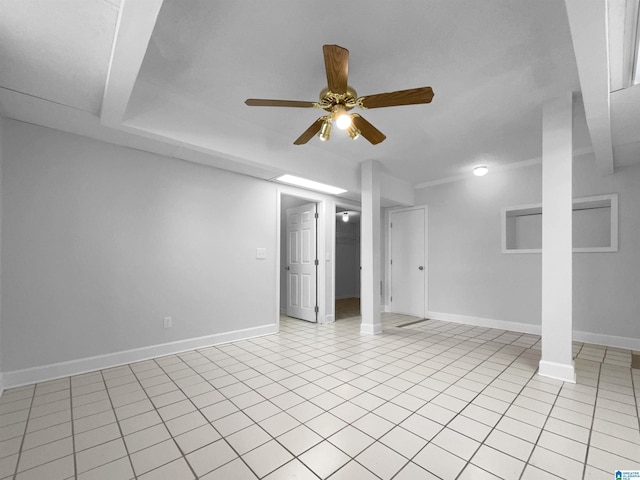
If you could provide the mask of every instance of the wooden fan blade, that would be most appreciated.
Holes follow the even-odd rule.
[[[352,121],[355,127],[360,131],[361,135],[374,145],[380,143],[386,139],[386,136],[364,118],[357,114],[352,114]]]
[[[245,102],[246,105],[251,106],[283,107],[313,108],[316,105],[315,102],[298,101],[284,100],[255,99],[247,99]]]
[[[300,145],[305,144],[315,135],[319,132],[325,119],[321,117],[314,122],[299,138],[294,141],[294,145]]]
[[[327,81],[329,90],[334,93],[343,94],[347,92],[348,70],[349,51],[346,49],[337,45],[324,45],[323,48]]]
[[[361,97],[358,100],[359,104],[368,109],[375,108],[417,104],[430,103],[434,95],[433,91],[431,87],[417,88],[373,95]]]

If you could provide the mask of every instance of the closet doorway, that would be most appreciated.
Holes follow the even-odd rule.
[[[335,268],[335,320],[360,316],[360,211],[336,206]]]

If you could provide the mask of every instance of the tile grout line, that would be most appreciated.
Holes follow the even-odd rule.
[[[165,420],[160,413],[157,406],[153,401],[151,396],[147,392],[145,387],[140,383],[140,379],[135,371],[129,367],[139,384],[148,400],[152,404],[153,409],[160,419],[161,423],[165,428],[174,444],[177,448],[188,467],[191,471],[197,480],[198,476],[191,465],[186,459],[186,455],[183,451],[178,443],[172,433],[167,426]],[[157,466],[147,472],[144,472],[142,475],[146,474],[155,470],[161,468],[170,463],[171,463],[177,459],[173,459],[165,463]],[[158,362],[154,359],[150,359],[156,366],[162,370],[164,374],[168,376],[166,372]],[[163,440],[159,442],[146,448],[149,448],[159,444],[167,440]],[[137,475],[132,460],[130,460],[135,474]],[[171,383],[172,381],[175,385],[175,381],[169,376]],[[124,436],[123,439],[124,442]]]
[[[510,364],[505,367],[501,373],[505,371],[510,367],[520,358],[528,351],[535,351],[537,350],[532,348],[531,349],[532,345],[528,346],[521,345],[517,345],[518,347],[523,348],[523,350]],[[518,394],[516,394],[516,400],[518,397],[532,379],[535,374],[535,370],[531,375],[527,381],[523,386]],[[449,365],[456,362],[458,360],[456,359],[451,362],[446,366],[441,368],[441,369],[436,372],[435,371],[432,375],[439,372],[444,369]],[[483,344],[478,344],[482,346],[485,345],[491,341],[499,337],[495,337],[495,338],[484,342]],[[501,344],[503,345],[501,349],[505,347],[506,346],[514,345],[514,343],[516,340],[514,342],[508,343],[510,344]],[[551,411],[551,410],[555,404],[555,400],[553,405],[552,403],[551,409],[550,409],[548,414],[547,415],[547,419],[549,418]],[[560,392],[560,389],[556,395],[556,401],[559,396]],[[392,400],[388,400],[385,402],[389,403],[392,403]],[[544,429],[544,424],[542,428],[541,426],[541,434]],[[465,378],[470,372],[468,372],[465,376],[459,378]],[[476,349],[473,349],[473,350],[466,352],[466,354],[470,353],[472,351]],[[482,365],[481,364],[475,367],[474,366],[474,371],[478,366]],[[503,414],[501,418],[505,416],[506,412],[505,410],[505,414]],[[530,410],[526,407],[521,407],[528,410]],[[533,413],[538,413],[540,412],[536,412],[532,410]],[[499,349],[498,351],[494,352],[494,354],[500,351]],[[492,432],[495,428],[495,425],[492,429]],[[571,457],[567,457],[565,458],[572,459]],[[511,401],[511,405],[515,404]],[[497,375],[494,379],[494,381],[496,377],[497,378],[499,377]],[[478,395],[483,391],[485,390],[483,389]],[[468,404],[472,402],[467,402]],[[546,421],[545,419],[545,423],[546,425]],[[396,426],[398,425],[400,424],[396,424]],[[523,460],[517,459],[521,461]],[[417,410],[416,412],[413,413],[417,413]],[[484,444],[484,442],[481,443]],[[466,462],[469,463],[469,462],[470,461]],[[527,377],[522,377],[525,378]],[[386,382],[381,382],[384,383]],[[491,385],[486,385],[489,386]],[[460,387],[463,388],[465,387]],[[531,387],[534,388],[536,387]],[[542,402],[545,403],[547,402]],[[380,440],[375,440],[378,441]]]
[[[203,376],[207,371],[202,373],[196,369],[198,365],[193,366],[189,363],[189,359],[181,358],[180,354],[168,355],[176,358],[176,362],[169,364],[163,365],[157,362],[158,359],[151,359],[155,364],[157,368],[163,372],[159,375],[166,375],[168,379],[166,383],[170,383],[179,391],[193,404],[192,397],[185,394],[185,389],[192,384],[182,384],[178,382],[182,379],[190,376],[182,376],[172,375],[173,372],[178,372],[182,369],[168,371],[164,369],[180,362],[192,371],[215,391],[222,392],[226,387],[230,387],[237,384],[249,389],[245,392],[237,394],[222,394],[223,398],[233,404],[237,411],[244,413],[245,407],[240,407],[233,399],[247,393],[252,392],[259,396],[282,412],[286,413],[288,409],[283,409],[280,405],[273,402],[273,399],[281,395],[292,393],[303,398],[303,401],[299,403],[307,402],[314,403],[322,412],[317,416],[327,413],[332,414],[332,410],[338,406],[351,402],[354,397],[344,397],[341,395],[337,395],[340,399],[339,403],[331,408],[323,407],[311,401],[319,396],[329,393],[333,393],[334,389],[344,385],[349,385],[355,379],[343,380],[349,375],[344,375],[341,377],[333,375],[342,372],[348,372],[350,368],[360,365],[366,366],[369,371],[358,376],[364,377],[374,384],[368,386],[365,390],[361,387],[352,386],[360,392],[355,396],[363,395],[361,393],[367,393],[380,399],[383,403],[373,408],[365,407],[365,415],[369,414],[378,415],[382,418],[391,422],[392,426],[391,430],[400,426],[404,419],[399,422],[381,414],[375,413],[376,410],[389,404],[405,409],[411,414],[419,414],[418,410],[428,404],[447,391],[451,387],[455,385],[459,388],[473,392],[476,390],[466,386],[456,385],[462,380],[467,379],[471,382],[476,382],[480,384],[484,384],[483,380],[476,377],[472,378],[468,378],[471,373],[475,372],[479,375],[481,375],[491,378],[493,374],[487,374],[486,370],[481,373],[477,371],[484,364],[491,361],[491,358],[502,351],[505,347],[512,346],[524,349],[510,363],[506,365],[494,361],[493,363],[502,365],[504,367],[499,374],[492,378],[491,383],[485,384],[483,388],[470,400],[459,399],[465,404],[459,412],[455,412],[454,416],[446,425],[462,414],[473,401],[506,372],[528,352],[536,352],[535,344],[529,345],[515,343],[521,340],[524,335],[520,335],[515,339],[508,343],[498,342],[496,340],[509,331],[502,332],[501,334],[489,339],[485,339],[482,343],[473,342],[472,337],[466,334],[470,331],[466,328],[459,332],[455,329],[448,329],[440,328],[430,332],[425,331],[418,339],[407,343],[410,340],[407,335],[397,336],[392,336],[391,341],[384,344],[375,340],[357,344],[357,339],[350,338],[354,333],[355,329],[350,327],[339,331],[336,329],[327,329],[323,332],[321,328],[316,328],[311,335],[299,333],[296,329],[290,328],[286,331],[281,333],[292,338],[283,342],[274,340],[269,335],[269,341],[251,341],[255,339],[245,340],[255,348],[246,348],[250,345],[243,345],[236,348],[223,348],[226,347],[234,347],[234,343],[226,344],[222,345],[223,349],[216,346],[206,347],[210,348],[225,361],[232,361],[223,366],[218,364],[216,360],[211,359],[199,351],[195,350],[201,357],[225,374],[213,378],[209,380]],[[418,352],[415,346],[433,337],[438,337],[438,342],[429,342],[426,348],[439,346],[448,348],[433,353],[428,357],[419,356],[420,362],[416,363],[412,363],[411,367],[406,368],[410,370],[421,366],[428,369],[432,369],[429,363],[430,360],[435,360],[436,364],[441,364],[438,369],[430,373],[419,382],[414,379],[411,380],[401,377],[402,373],[398,373],[388,368],[397,362],[402,361],[404,357],[396,355],[396,350],[405,352],[407,356]],[[416,386],[421,385],[422,381],[432,377],[439,373],[443,373],[453,378],[445,381],[449,384],[445,390],[437,391],[437,394],[418,408],[407,408],[403,404],[392,401],[401,395],[415,396],[407,391]],[[469,367],[460,365],[462,366],[453,365],[463,360],[467,355],[488,345],[497,346],[498,343],[501,348],[493,351],[489,357],[484,357],[487,352],[482,352],[484,358],[472,357],[473,361],[462,362],[474,367],[470,370],[466,370],[463,376],[458,376],[457,372],[444,371],[449,367],[453,366],[464,370]],[[267,377],[272,385],[278,385],[283,388],[284,392],[267,398],[260,394],[257,389],[263,386],[252,387],[244,381],[260,377]],[[486,440],[496,428],[501,419],[506,416],[508,408],[513,406],[524,390],[529,385],[535,374],[535,370],[520,389],[518,393],[510,392],[515,394],[514,399],[510,402],[508,407],[501,415],[499,420],[490,428],[489,432],[472,455],[466,462],[461,474],[471,461],[478,449],[485,445]],[[14,480],[18,474],[19,463],[25,442],[29,423],[32,420],[31,415],[34,402],[36,397],[37,385],[35,385],[34,390],[31,394],[31,400],[18,455],[16,462],[16,468],[13,476]],[[594,412],[591,419],[591,427],[589,430],[589,440],[587,444],[587,450],[583,464],[583,474],[586,472],[587,466],[586,460],[590,446],[591,435],[595,418],[595,410],[598,402],[597,396],[600,386],[600,381],[601,375],[604,375],[602,366],[606,357],[606,351],[603,360],[599,361],[598,382],[596,392],[596,401],[593,406]],[[74,400],[73,395],[70,395],[69,403],[72,415],[71,423],[74,461],[74,478],[78,477],[76,458],[75,429],[73,412]],[[295,390],[306,385],[314,385],[323,390],[322,393],[308,397],[298,394]],[[117,385],[113,388],[137,382],[145,394],[146,398],[150,401],[154,411],[158,414],[159,410],[152,401],[147,389],[154,386],[145,387],[141,384],[140,379],[134,371],[133,376],[136,380]],[[275,368],[264,373],[256,368],[255,359],[259,358],[260,354],[271,358],[265,362]],[[536,441],[534,445],[534,449],[536,448],[553,409],[561,395],[563,386],[555,395],[555,398]],[[111,411],[115,413],[115,408],[111,396],[110,388],[106,384],[104,371],[100,371],[102,382],[105,386],[108,399],[111,406]],[[294,357],[303,357],[303,359],[293,361],[306,367],[303,371],[288,370],[297,363],[288,363],[292,361],[290,357],[287,353],[294,353]],[[232,377],[235,381],[230,384],[224,385],[219,388],[213,384],[218,378],[223,379],[221,378]],[[388,389],[397,390],[398,394],[390,398],[384,390],[380,392],[372,393],[372,390],[381,386]],[[635,390],[633,374],[632,373],[631,384],[636,410],[636,421],[638,421],[638,395]],[[319,365],[313,361],[313,347],[314,343],[319,343],[320,345],[317,350],[320,353],[316,360],[322,359],[324,363]],[[329,387],[316,383],[325,378],[330,378],[338,382],[338,385]],[[120,420],[116,416],[115,420],[118,426],[132,468],[133,470],[133,466],[120,424]],[[347,367],[338,366],[338,363],[348,362],[350,356],[359,356],[359,361]],[[376,358],[370,354],[381,351],[378,356],[388,357],[384,364],[375,366]],[[280,383],[288,379],[292,379],[295,377],[306,383],[294,387],[292,383]],[[244,372],[252,369],[257,374],[251,377],[235,376],[241,372]],[[331,435],[334,435],[348,426],[352,426],[360,417],[352,422],[347,422],[342,418],[335,415],[338,419],[345,422],[345,426]],[[285,434],[286,432],[281,433],[276,437],[267,431],[266,432],[271,441],[275,440],[280,446],[280,442],[277,438]],[[447,357],[441,358],[444,353],[455,349],[456,358]],[[276,470],[280,468],[309,450],[309,448],[299,455],[294,455],[290,452],[293,458],[277,467]],[[395,379],[401,380],[410,384],[409,388],[399,383],[389,383]],[[321,377],[305,377],[301,375],[307,372],[314,372]],[[394,476],[399,475],[408,464],[412,462],[414,455]],[[377,443],[384,445],[380,440],[385,434],[377,438],[373,438],[373,446]],[[242,455],[238,455],[238,452],[227,443],[241,461],[246,452]],[[353,461],[363,466],[355,458],[347,454],[349,461]],[[299,425],[306,425],[311,419],[302,422],[294,417]],[[250,417],[252,425],[256,425],[263,430],[262,426]],[[378,371],[383,375],[367,377],[368,375]],[[533,453],[533,449],[525,463],[525,470]],[[399,454],[405,459],[408,458],[398,452],[392,447],[386,447]],[[328,441],[330,436],[325,437],[321,435],[321,442]],[[437,437],[441,431],[448,427],[445,426],[438,431],[432,439]],[[345,340],[341,340],[339,335],[346,335],[350,337]],[[186,456],[178,444],[178,449],[181,453],[184,460]],[[510,380],[502,378],[502,381],[519,385]],[[97,403],[103,400],[94,400],[86,405]],[[169,430],[169,434],[176,444],[174,435]],[[285,372],[289,375],[280,378],[280,374]],[[194,405],[196,411],[203,415],[200,409]],[[207,419],[208,423],[217,431],[217,428]],[[345,355],[342,350],[350,351],[350,355]],[[43,404],[55,403],[58,400],[52,400]],[[240,370],[235,370],[236,366],[245,366]],[[447,393],[455,398],[458,398],[455,393]],[[161,468],[167,464],[151,469],[151,471]],[[333,365],[339,370],[334,370],[328,367]],[[132,372],[131,364],[127,364],[129,371]],[[164,419],[160,416],[162,424],[166,426]],[[250,358],[239,359],[240,357],[246,355]],[[445,364],[440,363],[445,359],[449,362]],[[89,395],[97,392],[89,392],[82,395]],[[44,430],[51,427],[44,427],[36,431]],[[309,366],[307,362],[311,362],[315,366]],[[526,405],[522,409],[531,410]],[[473,344],[474,346],[471,350],[467,349]],[[585,345],[581,345],[579,350],[583,349]],[[168,406],[179,402],[174,402],[166,405]],[[227,436],[221,436],[221,438],[226,440]],[[496,389],[501,389],[501,386],[495,386]],[[550,393],[545,390],[540,389],[542,392]],[[423,402],[423,398],[415,397]],[[577,413],[580,413],[580,411],[571,409]],[[289,451],[284,445],[282,446],[285,450]],[[343,464],[338,471],[346,465],[347,464]],[[539,413],[536,409],[531,412]],[[511,355],[507,351],[504,355]],[[517,368],[525,372],[528,370]],[[157,385],[164,385],[164,381]],[[538,399],[532,396],[533,401]],[[44,443],[46,444],[54,442],[59,440]],[[367,365],[372,362],[374,366]],[[189,466],[191,468],[190,462],[186,462]],[[535,387],[530,387],[536,390],[539,389]],[[397,325],[391,325],[391,327],[397,327]],[[457,342],[452,345],[449,342]],[[273,378],[269,375],[273,372]],[[221,468],[223,464],[215,468]],[[221,417],[222,419],[231,414]],[[388,377],[383,380],[379,378]],[[610,365],[617,365],[614,362]],[[473,404],[479,407],[482,405]],[[459,350],[464,350],[462,354]],[[579,400],[574,401],[584,403]],[[71,384],[70,389],[74,388]],[[425,389],[430,387],[423,386]],[[517,373],[513,376],[519,376]],[[87,416],[95,415],[93,413]],[[368,436],[367,432],[363,434]],[[431,443],[430,439],[427,444]],[[525,473],[522,471],[521,476]],[[359,456],[360,452],[355,456]]]
[[[118,419],[109,388],[105,379],[104,375],[103,370],[100,370],[99,373],[105,388],[106,394],[112,409],[117,427],[125,449],[126,454],[134,476],[133,479],[137,479],[137,475],[132,462],[130,452],[125,440],[123,432],[121,428],[119,419]],[[107,464],[103,464],[95,467],[89,470],[89,471]],[[103,445],[113,440],[108,440],[99,445]],[[115,459],[110,462],[106,463],[108,464],[116,461],[120,459]]]
[[[237,451],[230,443],[225,436],[221,434],[215,426],[212,421],[210,421],[206,415],[202,413],[200,408],[193,402],[192,398],[183,391],[181,386],[176,383],[172,378],[171,380],[176,386],[179,391],[185,396],[194,407],[198,413],[199,413],[205,418],[207,422],[220,436],[220,438],[210,443],[193,450],[190,454],[196,451],[204,448],[219,440],[224,440],[227,445],[247,467],[257,478],[259,478],[257,474],[251,468],[242,457]],[[210,383],[210,381],[203,377],[200,372],[198,372],[190,365],[186,362],[179,356],[181,354],[176,354],[175,357],[177,358],[197,375],[214,388],[214,390],[219,392],[219,389]],[[188,461],[186,461],[186,455],[182,449],[169,429],[168,430],[170,435],[178,447],[190,469],[191,469],[194,474],[196,479],[199,478],[193,468]],[[235,458],[225,463],[220,465],[213,470],[214,471],[222,467],[235,460]],[[196,351],[205,358],[215,365],[217,364],[200,353],[198,350],[193,350]],[[236,409],[237,407],[239,412],[244,411],[235,404],[233,404]],[[168,374],[164,369],[162,365],[158,364],[159,368],[161,368],[168,376]],[[225,399],[233,403],[231,400],[222,394],[221,394]],[[232,414],[229,414],[219,418],[225,418]],[[220,402],[216,402],[208,406],[214,405]],[[206,472],[205,475],[210,473],[212,472]],[[206,347],[209,348],[216,348],[215,347]],[[225,369],[222,367],[218,367],[220,368]],[[177,401],[173,403],[178,403]],[[164,421],[161,416],[162,421]],[[270,432],[265,432],[268,434]]]
[[[462,459],[466,462],[464,466],[461,470],[456,477],[457,478],[461,475],[462,475],[476,454],[485,443],[487,439],[496,428],[496,427],[501,420],[506,416],[506,412],[508,411],[510,406],[513,406],[515,399],[517,399],[520,394],[526,387],[535,373],[535,371],[534,371],[521,388],[517,394],[516,395],[514,391],[515,396],[514,400],[509,403],[509,407],[500,415],[500,417],[493,427],[490,427],[490,430],[481,442],[477,442],[480,444],[478,446],[468,460]],[[493,384],[495,380],[499,379],[500,376],[501,375],[510,367],[529,349],[523,347],[523,351],[507,365],[505,367],[500,373],[500,375],[499,375],[494,378],[494,380],[479,392],[477,394],[471,401],[467,402],[467,405],[453,418],[447,423],[447,425],[457,418],[458,414],[459,415],[465,416],[461,414],[463,413],[466,408],[488,388]],[[512,456],[505,452],[501,452],[506,454],[507,455]],[[483,471],[484,469],[480,467],[477,468],[481,468]],[[493,448],[488,445],[487,446],[491,448]],[[474,439],[472,438],[472,440],[476,440]],[[447,451],[449,450],[444,449]],[[512,383],[514,382],[509,382]],[[500,387],[495,387],[498,388]],[[518,419],[513,419],[516,420]],[[478,422],[481,423],[483,422]],[[522,422],[525,423],[527,422]],[[502,432],[505,433],[507,432]],[[467,437],[470,438],[472,437]],[[452,453],[454,452],[449,452]]]
[[[598,401],[598,395],[600,388],[600,380],[602,373],[602,362],[598,368],[598,376],[596,386],[595,398],[592,415],[587,442],[587,446],[584,459],[582,474],[583,478],[585,478],[587,467],[587,463],[591,446],[591,439],[596,416],[596,412]]]
[[[441,351],[436,354],[432,355],[429,359],[425,359],[421,362],[417,364],[413,365],[415,366],[422,365],[422,364],[430,359],[435,357],[456,347],[465,342],[464,341],[463,339],[462,341],[458,341],[456,344],[448,346],[446,349]],[[291,452],[274,437],[268,431],[267,433],[270,437],[281,445],[291,454],[297,459],[299,456],[305,453],[312,448],[313,448],[313,446],[298,455],[295,455]],[[387,403],[394,403],[390,400],[387,400],[384,398],[378,396],[373,393],[371,393],[368,391],[376,387],[375,386],[365,390],[361,391],[364,393],[368,393],[377,397],[384,401],[378,408],[383,405]],[[339,417],[335,417],[337,418],[345,423],[346,425],[331,435],[332,436],[343,430],[348,426],[353,426],[353,422],[350,423],[345,421]],[[457,358],[452,360],[447,364],[444,364],[444,365],[441,369],[436,371],[432,375],[439,372],[440,371],[455,362],[460,359],[462,355]],[[433,344],[433,345],[437,345],[442,343],[443,342],[450,340],[451,337],[447,337],[449,338],[444,338],[439,342]],[[323,414],[320,414],[315,417],[313,417],[305,422],[299,422],[303,425],[315,418],[316,418]],[[474,349],[470,350],[473,351],[480,347],[485,345],[486,342],[482,344],[478,344]],[[311,401],[312,398],[316,398],[318,396],[323,394],[318,394],[313,397],[309,398],[310,399],[305,398],[305,401]],[[358,463],[355,459],[355,457],[353,457],[345,452],[342,453],[344,453],[352,460],[356,461]],[[336,406],[336,407],[345,403],[350,400],[343,399],[344,401],[337,405]],[[382,368],[387,365],[383,365],[385,366],[378,367],[375,369],[370,370],[372,371],[376,371]],[[283,386],[283,388],[284,388],[290,392],[295,393],[295,391]],[[327,413],[331,414],[330,410],[321,409],[325,411],[322,413]],[[328,438],[320,437],[324,440],[321,441],[329,441],[329,443],[331,443]],[[379,442],[379,439],[378,439],[371,437],[374,441],[373,443]],[[385,382],[376,382],[379,384],[377,386],[382,384],[389,380],[388,378]],[[373,413],[371,414],[377,415],[372,411],[374,410],[369,410],[368,413]],[[277,366],[274,362],[270,362],[269,360],[266,360],[270,363],[276,366]],[[310,369],[316,370],[318,369],[314,367],[310,367]],[[398,452],[395,452],[399,454],[404,458],[406,458],[406,457]],[[229,398],[227,399],[233,403],[232,399]],[[322,371],[323,375],[328,376],[332,376],[330,375],[324,374]],[[416,343],[420,340],[416,340],[416,341],[411,343]],[[359,431],[363,431],[356,427],[352,427],[358,429]],[[362,432],[366,435],[369,436],[366,432]],[[342,382],[342,384],[346,384],[348,382]],[[273,380],[274,382],[279,383],[278,381]],[[281,435],[285,434],[287,432],[283,432]],[[412,412],[413,413],[417,413],[417,409],[416,411]],[[332,475],[336,473],[337,472],[332,472]],[[393,376],[389,377],[392,378],[396,378]],[[265,400],[270,401],[270,398]],[[399,427],[399,424],[394,425]],[[234,374],[230,373],[229,374],[233,376],[233,375]],[[400,391],[400,393],[405,393],[402,391]],[[330,391],[325,389],[326,392]],[[392,447],[391,450],[395,451]],[[292,376],[293,376],[297,374],[292,374]],[[258,424],[258,421],[254,423]],[[365,468],[364,465],[360,464],[361,465]],[[313,382],[307,382],[310,383],[315,383]],[[368,373],[366,374],[370,373],[372,372],[366,372]],[[419,384],[413,384],[415,385],[413,386],[417,385]],[[220,367],[223,368],[224,370],[224,367]],[[361,418],[360,416],[358,419]],[[357,453],[360,454],[361,452]],[[246,348],[245,351],[247,351]],[[356,365],[358,364],[353,364]],[[428,378],[430,377],[425,377]],[[363,415],[364,416],[367,414]],[[296,428],[298,427],[293,427]],[[254,447],[257,448],[259,447]]]
[[[275,441],[291,454],[294,458],[279,466],[275,469],[281,468],[284,465],[289,463],[293,460],[299,458],[291,452],[274,437],[271,433],[267,431],[256,421],[253,418],[249,417],[253,423],[253,424],[257,426],[267,434],[271,439],[271,441]],[[230,442],[226,441],[226,437],[222,435],[221,434],[221,438],[225,440],[228,445],[247,467],[256,477],[256,478],[260,478],[246,462],[242,457],[251,451],[252,451],[267,443],[267,442],[264,443],[255,447],[241,455],[238,452],[233,445],[230,444]],[[213,361],[199,351],[197,351],[201,356],[205,358],[212,363],[225,371],[227,374],[232,376],[238,380],[239,381],[235,383],[241,383],[248,387],[252,391],[257,393],[261,396],[254,388],[250,387],[244,383],[244,382],[233,375],[233,373],[227,371],[224,367],[217,365],[215,361]],[[206,382],[210,384],[215,390],[219,392],[220,390],[216,387],[210,383],[210,381],[206,379],[190,365],[181,358],[179,359],[184,363],[198,375]],[[230,398],[225,395],[222,392],[221,394],[225,399],[233,404],[235,408],[238,408],[238,411],[244,413],[242,408],[240,408],[237,404],[233,402],[233,397]],[[198,408],[194,403],[194,406],[207,420],[216,431],[218,431],[218,435],[220,433],[212,422],[208,420],[208,419],[205,415],[200,412],[200,408]],[[276,407],[282,412],[286,412],[283,410],[272,402],[269,398],[263,397],[265,402],[266,401],[267,401]],[[279,414],[280,413],[276,413],[276,414],[270,416],[260,421],[268,420],[267,419]],[[224,464],[217,467],[212,471],[214,471],[222,467],[227,464]],[[225,418],[237,412],[232,413],[219,418]],[[241,429],[236,432],[234,432],[234,434],[245,429],[250,427],[243,427],[245,428]],[[286,387],[282,387],[288,390],[288,392],[294,392]],[[274,472],[268,472],[265,476],[269,475]],[[259,372],[259,375],[267,376],[266,375]],[[271,381],[279,384],[279,382],[275,380]],[[289,430],[286,432],[282,432],[281,436],[282,435],[288,432]],[[268,362],[272,364],[274,363],[267,360],[267,362]],[[214,405],[221,402],[217,402],[213,404],[211,405]],[[303,426],[305,424],[301,422],[300,422]],[[295,374],[290,375],[294,377]],[[202,447],[199,448],[204,448],[206,445]],[[311,419],[315,418],[317,417],[311,417],[313,418]],[[315,472],[311,471],[313,472],[315,476]],[[254,378],[256,377],[252,377],[250,378]],[[291,377],[287,377],[285,378],[289,378]],[[318,416],[321,415],[320,413]],[[230,462],[233,461],[232,459]],[[251,368],[253,367],[248,367]],[[219,378],[221,377],[216,377]],[[229,384],[232,385],[234,384]],[[235,395],[238,396],[240,395]],[[263,402],[258,402],[261,403]],[[310,418],[309,421],[311,420]],[[293,427],[296,428],[298,427]]]
[[[36,384],[33,387],[33,392],[31,395],[31,402],[29,405],[29,413],[27,414],[27,418],[24,423],[24,431],[22,434],[22,439],[20,442],[20,450],[18,450],[18,457],[16,460],[16,465],[15,469],[13,473],[13,480],[15,480],[18,475],[18,468],[20,465],[20,459],[22,456],[22,448],[24,445],[24,441],[27,436],[27,429],[29,426],[29,422],[31,415],[31,410],[33,407],[33,401],[36,395]]]
[[[33,407],[33,403],[36,395],[36,391],[37,385],[33,385],[33,391],[29,408],[29,412],[27,416],[27,420],[25,421],[25,425],[19,451],[13,476],[13,480],[15,480],[18,474],[18,470],[20,463],[21,458],[24,444],[27,433],[28,426],[29,424],[31,411]]]
[[[70,415],[70,423],[72,443],[73,466],[74,472],[74,479],[77,480],[78,476],[77,460],[76,453],[76,442],[75,433],[74,418],[73,395],[73,387],[72,382],[70,377],[69,380],[69,393]]]
[[[455,415],[445,424],[442,427],[431,439],[427,441],[427,444],[423,447],[410,458],[408,463],[416,463],[412,461],[425,447],[431,443],[434,438],[435,438],[451,424],[454,420],[460,416],[465,416],[465,418],[469,418],[462,414],[462,413],[467,407],[470,404],[478,397],[489,387],[490,387],[492,383],[514,363],[527,349],[525,348],[522,353],[513,359],[509,364],[505,365],[503,369],[500,372],[500,374],[493,378],[493,380],[488,384],[474,396],[472,400],[469,401],[461,400],[466,402],[468,404],[458,412],[455,412]],[[478,442],[479,445],[469,459],[469,460],[462,459],[465,463],[465,465],[462,469],[458,475],[461,475],[479,448],[484,444],[484,439],[482,442]],[[477,368],[487,361],[497,353],[501,351],[504,346],[508,346],[510,344],[504,344],[500,349],[493,352],[491,356],[488,357],[475,367],[469,372],[466,374],[473,372]],[[466,355],[482,347],[487,346],[485,345],[493,340],[488,340],[483,343],[479,344],[474,348],[465,353]],[[446,389],[440,392],[432,399],[428,401],[425,405],[430,403],[434,399],[443,394],[445,394],[449,387]],[[457,455],[444,448],[437,445],[440,448],[454,455],[459,458],[462,458]],[[455,429],[454,431],[472,440],[478,441],[462,433],[458,432]],[[397,472],[394,476],[395,477],[402,472],[402,469]],[[446,365],[448,366],[457,361],[458,359],[451,361],[451,363]],[[488,437],[495,426],[494,426],[490,432],[486,435],[485,440]],[[458,379],[458,380],[466,377],[466,375]],[[420,415],[417,411],[413,413]],[[442,371],[446,367],[438,371]],[[504,416],[504,412],[501,417]],[[451,385],[452,387],[455,383]],[[464,388],[463,386],[459,388]],[[446,408],[445,406],[441,408]],[[403,468],[407,467],[405,465]],[[435,422],[438,423],[440,422]],[[483,422],[478,422],[481,423]]]

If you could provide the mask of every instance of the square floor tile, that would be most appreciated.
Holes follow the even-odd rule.
[[[213,471],[203,476],[199,477],[200,480],[254,480],[258,478],[255,475],[240,458],[236,458]]]
[[[288,480],[292,479],[301,480],[317,480],[318,477],[301,462],[297,459],[293,459],[270,474],[263,478],[266,480]],[[237,479],[239,480],[245,480],[244,479]]]
[[[44,479],[51,480],[63,480],[73,478],[74,473],[73,456],[69,454],[69,456],[59,459],[53,461],[22,472],[19,472],[16,477],[16,480],[40,480]]]
[[[173,439],[169,439],[134,453],[130,456],[136,475],[140,476],[145,473],[182,456]]]
[[[407,458],[411,458],[429,442],[423,438],[416,435],[399,426],[394,428],[382,437],[381,437],[379,441]]]
[[[390,479],[407,463],[407,459],[388,447],[379,442],[375,442],[356,457],[355,460],[384,480]]]
[[[326,412],[318,416],[307,422],[306,425],[324,438],[328,437],[345,427],[347,423],[330,413]]]
[[[375,439],[378,439],[393,428],[394,424],[372,413],[370,413],[355,421],[353,425]]]
[[[431,443],[429,444],[414,457],[413,462],[417,464],[436,476],[443,478],[455,478],[462,470],[467,462],[436,445]]]
[[[523,461],[527,461],[534,447],[534,444],[521,439],[506,433],[499,430],[493,430],[489,436],[485,441],[485,445],[491,446],[495,449],[503,452]]]
[[[432,443],[460,457],[465,460],[469,460],[474,454],[480,445],[479,442],[448,428],[444,428],[432,439]]]
[[[166,427],[162,423],[143,430],[141,430],[126,436],[124,438],[129,454],[132,454],[151,446],[169,439],[170,435]]]
[[[201,426],[174,437],[182,452],[185,454],[189,453],[213,442],[221,438],[219,434],[209,423]]]
[[[440,424],[427,418],[417,414],[413,414],[401,423],[400,426],[409,431],[429,441],[444,427]]]
[[[518,478],[523,470],[526,463],[488,446],[482,445],[478,450],[471,460],[471,463],[487,471],[494,473],[501,478]]]
[[[276,437],[300,425],[301,423],[283,411],[260,422],[258,424],[272,436]]]
[[[272,472],[291,460],[293,457],[287,450],[274,440],[272,440],[252,450],[243,456],[243,460],[248,464],[252,471],[256,473],[260,478]]]
[[[299,460],[303,462],[306,466],[317,474],[322,478],[326,478],[345,464],[351,459],[348,456],[332,444],[327,441],[323,441],[300,456]]]
[[[566,480],[578,479],[582,478],[584,464],[539,446],[536,446],[530,459],[529,463],[541,469],[558,476]]]
[[[135,478],[129,457],[125,457],[85,472],[78,475],[78,480],[107,480],[120,479],[127,480]]]
[[[475,465],[470,463],[465,468],[457,479],[458,480],[500,480],[501,477],[499,477]]]
[[[425,480],[440,480],[440,478],[425,470],[421,467],[414,463],[410,462],[394,477],[394,480],[418,480],[416,479]]]
[[[264,431],[260,426],[254,424],[237,432],[236,432],[229,436],[225,436],[227,440],[236,451],[241,455],[271,440],[271,436]]]
[[[330,476],[330,480],[380,480],[379,476],[375,475],[360,464],[354,460],[346,464],[336,472]]]
[[[77,453],[76,456],[76,465],[78,473],[81,473],[113,461],[126,456],[127,454],[123,440],[119,438],[96,446]]]
[[[185,480],[192,480],[196,478],[186,461],[182,458],[180,458],[169,463],[148,472],[137,478],[140,480],[178,480],[176,479]]]
[[[309,428],[304,425],[301,425],[277,437],[277,441],[283,445],[288,450],[292,453],[297,456],[322,441],[322,437]]]
[[[224,465],[237,457],[236,453],[229,446],[225,440],[220,439],[185,456],[188,462],[199,477]]]

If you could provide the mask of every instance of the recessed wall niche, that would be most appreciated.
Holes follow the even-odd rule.
[[[603,195],[578,198],[573,200],[572,232],[573,246],[573,252],[593,253],[598,252],[618,252],[618,194]],[[529,204],[502,208],[502,253],[542,253],[542,204]]]

